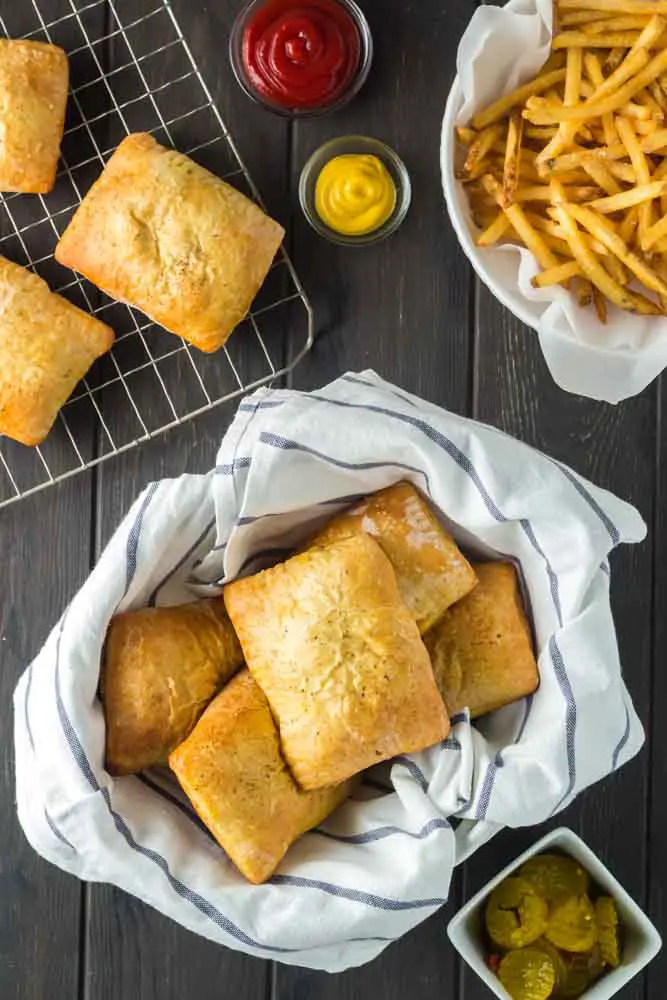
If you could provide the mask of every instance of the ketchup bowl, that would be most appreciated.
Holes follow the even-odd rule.
[[[250,98],[272,112],[288,117],[313,117],[326,115],[342,107],[359,91],[369,72],[373,52],[372,37],[364,14],[353,0],[251,0],[240,12],[232,28],[229,45],[230,59],[237,82]]]

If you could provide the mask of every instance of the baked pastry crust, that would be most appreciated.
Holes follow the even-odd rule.
[[[477,579],[473,569],[460,551],[451,535],[441,526],[427,502],[411,483],[401,481],[366,498],[328,523],[308,545],[328,545],[339,539],[364,531],[378,543],[392,564],[403,600],[412,612],[422,633],[429,629],[442,615],[448,607],[463,597],[476,585]]]
[[[47,436],[62,406],[95,360],[112,346],[114,335],[111,328],[79,309],[64,298],[51,291],[43,279],[22,267],[0,256],[0,432],[26,445],[39,445]]]
[[[69,70],[67,56],[61,48],[48,43],[26,40],[0,39],[0,130],[2,137],[0,144],[0,192],[48,193],[54,186],[61,141],[63,134],[68,90]]]
[[[525,614],[519,589],[517,573],[513,565],[506,562],[491,562],[474,566],[480,583],[469,595],[448,610],[440,622],[423,638],[431,657],[438,686],[451,716],[468,707],[471,717],[483,715],[531,693],[539,686],[539,673],[533,650],[530,628]]]
[[[56,247],[55,256],[60,263],[76,269],[111,296],[137,306],[153,320],[207,353],[219,349],[248,311],[268,271],[284,235],[284,229],[245,196],[184,155],[160,145],[148,134],[136,133],[123,140],[84,199]]]
[[[146,608],[121,614],[112,619],[106,641],[100,685],[106,720],[106,766],[111,774],[129,774],[167,760],[168,755],[192,730],[205,707],[224,683],[242,663],[241,650],[221,599],[217,598],[168,608]]]
[[[434,679],[432,668],[413,616],[402,601],[391,564],[378,545],[365,532],[323,548],[313,548],[256,575],[228,584],[224,591],[225,602],[242,647],[248,667],[266,695],[279,727],[283,754],[301,788],[313,789],[335,784],[369,766],[402,753],[421,750],[447,736],[450,724]]]
[[[253,883],[265,882],[276,869],[290,846],[298,837],[321,822],[349,795],[352,785],[348,782],[337,787],[308,792],[299,790],[281,755],[279,735],[266,699],[245,668],[232,679],[206,710],[191,734],[170,756],[169,763],[200,817],[243,875]]]

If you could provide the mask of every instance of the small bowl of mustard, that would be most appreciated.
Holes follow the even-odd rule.
[[[400,157],[386,144],[376,139],[362,136],[343,136],[326,142],[311,155],[302,170],[299,185],[299,199],[305,217],[316,232],[333,243],[349,246],[363,246],[378,242],[396,231],[407,214],[411,199],[411,187],[409,175]]]

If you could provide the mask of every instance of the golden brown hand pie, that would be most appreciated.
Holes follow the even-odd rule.
[[[54,185],[65,119],[69,72],[67,57],[62,49],[54,45],[36,41],[0,39],[0,192],[48,193]]]
[[[391,561],[403,600],[412,612],[422,633],[432,626],[449,606],[467,594],[476,584],[475,573],[449,534],[438,522],[429,505],[409,482],[399,482],[368,497],[332,520],[308,545],[326,545],[365,530],[377,542]]]
[[[451,716],[468,707],[472,717],[483,715],[533,692],[539,684],[539,674],[533,651],[530,630],[523,607],[515,567],[503,561],[474,565],[479,581],[477,587],[466,597],[447,611],[441,620],[423,639],[431,656],[438,685]]]
[[[44,280],[26,269],[0,257],[0,432],[26,445],[39,445],[47,436],[62,406],[95,360],[112,346],[114,335],[111,329],[50,290]]]
[[[221,686],[243,662],[240,647],[220,597],[167,608],[147,608],[120,614],[112,619],[107,636],[100,685],[106,720],[106,767],[113,774],[133,773],[167,759],[168,755],[191,731],[203,710]]]
[[[208,353],[220,348],[245,315],[267,274],[285,231],[248,198],[182,154],[159,145],[150,135],[139,133],[124,139],[83,201],[57,245],[55,255],[60,263],[74,268],[114,298],[121,299],[144,311],[150,318]]]
[[[292,843],[301,835],[318,824],[348,796],[353,785],[349,782],[319,791],[305,792],[298,788],[282,758],[278,732],[266,699],[245,668],[232,679],[208,707],[191,734],[170,756],[169,763],[200,817],[243,875],[255,884],[266,881],[275,870]]]
[[[401,598],[389,559],[369,536],[362,533],[323,548],[313,548],[257,575],[230,583],[224,590],[225,602],[251,672],[265,693],[279,727],[283,754],[298,783],[307,790],[336,784],[370,765],[402,753],[421,750],[447,736],[450,722],[436,686],[431,665],[414,619]]]

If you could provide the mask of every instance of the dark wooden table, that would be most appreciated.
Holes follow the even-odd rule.
[[[443,105],[455,71],[456,46],[476,3],[470,0],[361,0],[376,42],[376,62],[366,87],[349,108],[326,120],[290,124],[255,107],[240,93],[229,68],[226,49],[229,28],[242,0],[173,0],[183,30],[270,210],[288,228],[290,252],[317,309],[319,337],[312,352],[295,371],[290,384],[308,390],[346,371],[371,367],[395,383],[451,410],[489,422],[547,452],[638,506],[649,526],[649,541],[613,556],[613,603],[627,682],[648,734],[646,747],[634,763],[584,795],[557,820],[574,828],[590,843],[659,926],[665,928],[667,805],[664,801],[667,757],[658,734],[667,708],[667,678],[659,651],[665,648],[667,577],[666,473],[662,463],[661,428],[664,412],[660,382],[617,408],[564,394],[549,378],[535,335],[514,320],[473,277],[447,218],[440,185],[438,150]],[[444,934],[446,922],[464,900],[503,864],[536,839],[541,830],[506,831],[455,873],[449,904],[366,967],[333,977],[248,958],[197,938],[113,887],[82,884],[39,859],[25,841],[14,814],[11,695],[17,679],[87,574],[118,522],[147,480],[209,469],[234,408],[226,405],[92,471],[0,512],[0,754],[0,1000],[182,1000],[265,1000],[364,1000],[377,995],[385,1000],[478,1000],[491,994],[457,959]],[[401,153],[413,177],[414,201],[406,223],[392,240],[365,250],[337,249],[316,237],[300,215],[295,194],[299,168],[320,141],[348,131],[384,138]],[[666,996],[667,953],[622,992],[628,1000],[661,1000]],[[2,17],[31,6],[28,0],[0,0]],[[64,0],[42,0],[42,11],[55,17],[69,4]],[[146,8],[142,0],[115,0],[124,13]],[[106,4],[98,5],[96,16],[111,17]]]

